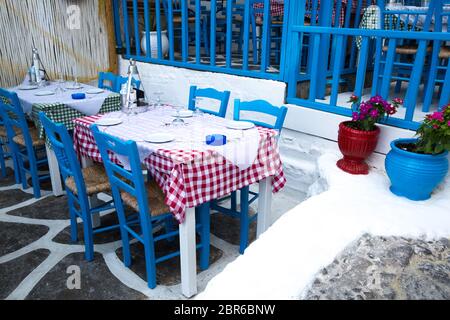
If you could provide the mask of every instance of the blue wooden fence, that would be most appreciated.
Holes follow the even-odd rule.
[[[418,52],[411,63],[414,69],[408,77],[403,76],[404,80],[410,82],[406,100],[407,108],[404,118],[389,118],[388,124],[403,128],[414,129],[419,125],[414,119],[416,97],[418,88],[428,71],[419,66],[424,63],[428,45],[434,45],[433,54],[436,74],[444,74],[442,79],[450,77],[446,67],[436,63],[440,45],[450,41],[450,33],[444,32],[384,30],[359,29],[364,9],[375,1],[369,0],[350,0],[346,2],[334,0],[285,0],[279,36],[272,23],[270,0],[208,0],[113,0],[115,27],[118,52],[122,52],[125,58],[133,58],[139,61],[193,69],[282,81],[288,84],[287,102],[318,110],[350,116],[352,112],[347,105],[339,105],[340,86],[346,75],[355,74],[354,86],[346,89],[360,96],[371,83],[367,83],[367,72],[374,72],[372,94],[382,93],[385,97],[392,81],[397,80],[392,73],[391,62],[395,59],[396,45],[413,39],[419,42]],[[309,93],[307,98],[297,97],[298,84],[303,82],[309,83]],[[259,30],[255,30],[256,20],[254,2],[265,4],[258,10],[260,17]],[[168,51],[163,53],[163,30],[167,30]],[[150,29],[156,30],[157,43],[151,43]],[[448,94],[444,91],[440,103],[448,103]],[[279,50],[274,49],[274,38],[279,40]],[[145,37],[145,51],[140,45],[141,37]],[[384,1],[378,0],[377,4],[384,9]],[[384,43],[388,48],[387,54],[382,52]],[[444,80],[437,81],[442,90]],[[156,54],[152,54],[152,48],[156,44]],[[408,5],[415,5],[409,0]],[[360,39],[358,47],[356,39]],[[253,41],[258,37],[258,42]]]

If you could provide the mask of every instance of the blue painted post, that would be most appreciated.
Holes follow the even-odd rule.
[[[279,79],[285,82],[288,82],[288,74],[287,70],[289,61],[288,54],[288,37],[289,39],[288,32],[288,27],[290,23],[290,19],[289,12],[291,5],[289,0],[285,0],[284,3],[283,26],[282,35],[280,65],[280,70]]]
[[[288,91],[287,96],[294,98],[296,97],[297,87],[297,75],[300,71],[300,67],[302,51],[303,38],[304,34],[303,32],[297,33],[292,30],[292,26],[297,25],[304,25],[304,18],[306,0],[300,1],[289,1],[289,15],[285,17],[289,19],[284,23],[288,25],[287,39],[286,42],[287,44],[286,51],[286,74],[288,77]]]
[[[367,64],[369,53],[369,38],[367,37],[363,37],[362,42],[359,58],[359,63],[357,67],[357,72],[356,79],[355,88],[354,92],[356,96],[361,97],[363,92],[365,79],[367,68]]]
[[[119,6],[119,0],[113,0],[112,6],[113,4],[114,20],[114,26],[116,43],[116,47],[117,49],[121,49],[123,46],[122,42],[121,27],[120,21]]]
[[[232,21],[233,11],[232,13],[233,5],[233,0],[226,2],[227,10],[226,18],[227,23],[226,32],[226,67],[230,69],[231,68],[232,52],[232,32],[233,26]]]
[[[171,61],[174,61],[174,36],[173,17],[173,0],[167,0],[168,8],[168,17],[167,21],[169,37],[169,57]]]
[[[261,62],[260,68],[261,72],[265,72],[267,68],[268,64],[270,64],[270,50],[271,45],[270,40],[271,25],[270,6],[270,0],[264,0],[263,26],[262,39]],[[252,49],[255,50],[255,48]]]
[[[144,15],[145,27],[146,47],[146,56],[147,58],[151,58],[151,53],[150,34],[151,30],[150,29],[150,14],[149,10],[148,1],[144,1]]]
[[[214,67],[216,63],[215,59],[216,51],[216,17],[217,5],[216,0],[212,0],[211,2],[210,13],[211,13],[210,20],[210,64]]]
[[[320,43],[320,33],[313,33],[315,34],[311,37],[313,41],[312,53],[311,72],[310,88],[309,95],[309,101],[315,101],[317,94],[317,90],[319,79],[326,76],[326,73],[324,72],[321,74],[319,66],[319,60],[323,64],[323,60],[320,60],[321,57],[320,52],[321,48]]]
[[[337,101],[339,90],[339,79],[340,81],[341,70],[342,56],[345,51],[346,50],[342,47],[343,45],[343,36],[341,35],[337,35],[339,36],[335,36],[335,44],[333,52],[334,58],[335,63],[333,67],[332,85],[332,89],[330,103],[332,105],[337,105]]]
[[[196,63],[200,65],[201,59],[201,11],[201,7],[200,0],[195,0],[195,41]]]
[[[161,12],[160,0],[155,0],[155,12],[156,16],[157,40],[157,47],[158,45],[157,52],[158,58],[159,60],[163,59],[162,48],[161,28],[161,23],[160,10]]]
[[[320,43],[319,60],[321,63],[321,68],[317,69],[317,79],[318,77],[317,85],[316,98],[324,99],[325,95],[326,87],[326,74],[328,70],[328,60],[330,44],[330,34],[321,34],[320,39]],[[332,22],[332,13],[334,5],[332,0],[321,0],[320,5],[319,25],[325,27],[330,27]],[[316,75],[311,74],[312,78]]]
[[[136,51],[136,55],[139,56],[141,55],[140,38],[139,32],[138,17],[138,7],[137,0],[133,0],[133,17],[134,27],[135,39]]]
[[[394,62],[396,51],[397,39],[393,38],[392,37],[389,41],[388,49],[385,62],[383,78],[381,88],[381,95],[384,99],[388,99],[389,95],[389,92],[391,84],[391,80]]]
[[[245,1],[244,12],[244,35],[243,56],[243,70],[248,70],[248,65],[249,45],[249,36],[250,16],[250,1]],[[256,30],[252,30],[253,33]],[[253,48],[254,51],[257,48]]]
[[[126,45],[126,54],[129,55],[131,54],[130,48],[131,46],[130,42],[129,27],[129,21],[127,5],[127,0],[122,0],[122,4],[124,19],[124,29]]]
[[[188,19],[188,10],[186,1],[181,1],[182,21],[182,60],[183,62],[187,62],[188,58],[188,39],[189,33],[188,35],[189,30]]]

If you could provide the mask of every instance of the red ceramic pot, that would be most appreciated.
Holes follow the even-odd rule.
[[[373,152],[376,148],[380,131],[378,127],[372,131],[363,131],[350,128],[346,125],[350,121],[340,123],[339,128],[338,143],[340,150],[345,157],[337,162],[337,166],[344,171],[351,174],[368,174],[369,168],[365,161]]]

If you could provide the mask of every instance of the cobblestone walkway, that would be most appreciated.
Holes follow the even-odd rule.
[[[389,299],[441,299],[445,300],[450,299],[450,240],[445,238],[434,241],[427,241],[419,239],[410,239],[395,237],[376,237],[366,234],[350,246],[328,266],[319,273],[305,296],[305,299]]]

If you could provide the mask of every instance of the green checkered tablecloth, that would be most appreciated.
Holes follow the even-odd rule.
[[[68,130],[72,130],[74,126],[73,120],[77,118],[85,116],[86,115],[79,111],[69,107],[64,104],[60,103],[46,104],[37,104],[37,103],[32,106],[31,120],[32,119],[39,132],[40,138],[44,138],[44,130],[42,126],[38,116],[39,112],[44,112],[48,118],[57,123],[62,123],[66,126]],[[100,114],[112,112],[120,110],[121,106],[120,99],[120,94],[113,93],[106,98],[99,112]]]
[[[379,20],[380,19],[379,8],[375,6],[368,6],[364,11],[361,21],[360,25],[360,29],[364,29],[373,30],[380,29],[381,24]],[[384,19],[384,29],[387,30],[394,30],[394,29],[398,31],[411,30],[412,26],[403,22],[400,18],[400,22],[395,14],[390,14],[386,13]],[[362,44],[362,37],[359,36],[355,38],[356,45],[359,50]],[[421,29],[416,27],[415,30],[419,30]]]

